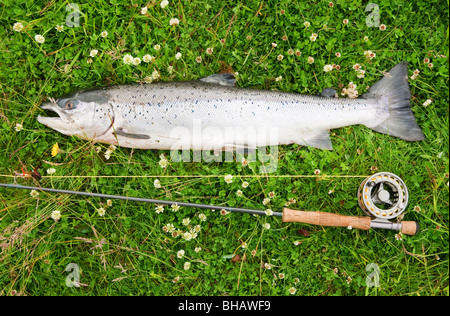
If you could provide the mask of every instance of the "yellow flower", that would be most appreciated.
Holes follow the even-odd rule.
[[[52,148],[51,153],[52,157],[54,157],[60,152],[58,144],[59,143],[55,143]]]

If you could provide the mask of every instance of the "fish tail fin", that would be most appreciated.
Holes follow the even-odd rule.
[[[389,117],[382,122],[374,126],[366,125],[368,127],[378,132],[398,137],[408,141],[417,141],[424,140],[425,137],[417,123],[411,108],[410,98],[411,94],[408,83],[407,62],[402,62],[393,67],[385,76],[371,87],[368,92],[363,95],[363,98],[377,98],[382,105],[387,106]]]

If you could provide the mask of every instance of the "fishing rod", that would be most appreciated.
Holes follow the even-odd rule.
[[[407,235],[416,235],[419,231],[419,226],[418,222],[412,221],[402,221],[396,222],[392,221],[404,212],[408,203],[409,197],[408,191],[406,185],[403,180],[394,174],[386,172],[381,172],[366,178],[361,184],[357,193],[359,207],[369,216],[349,216],[319,211],[304,211],[285,208],[280,212],[273,212],[271,215],[281,217],[283,222],[294,222],[317,225],[321,226],[354,228],[366,230],[373,228],[384,229],[398,231]],[[0,183],[0,187],[42,191],[46,192],[112,199],[168,205],[174,205],[204,209],[223,210],[230,212],[236,212],[261,215],[267,215],[265,211],[254,209],[249,209],[193,203],[133,197],[105,194],[47,188]]]

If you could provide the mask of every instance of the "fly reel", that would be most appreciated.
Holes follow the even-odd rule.
[[[365,179],[361,184],[358,191],[358,203],[362,210],[368,215],[377,219],[386,220],[394,219],[403,213],[407,206],[409,197],[406,185],[401,178],[394,174],[387,172],[379,172]]]

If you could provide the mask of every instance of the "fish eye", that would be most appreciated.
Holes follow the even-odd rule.
[[[75,100],[69,100],[67,101],[66,101],[65,105],[65,109],[68,110],[70,110],[74,108],[76,104]]]

